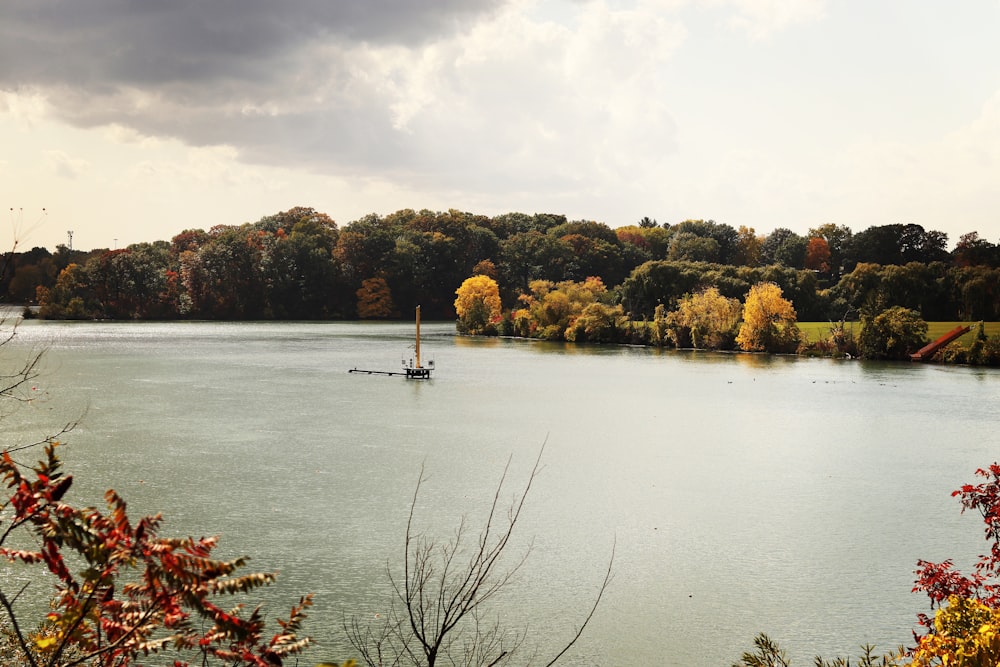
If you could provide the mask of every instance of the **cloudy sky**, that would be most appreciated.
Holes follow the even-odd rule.
[[[490,215],[511,211],[558,213],[620,227],[648,215],[663,223],[704,217],[765,233],[782,226],[800,232],[829,221],[860,231],[873,224],[914,223],[947,232],[951,243],[973,229],[995,243],[1000,236],[1000,0],[291,0],[4,0],[0,8],[0,148],[0,244],[53,247],[74,230],[74,247],[88,249],[170,238],[183,229],[247,222],[300,204],[324,211],[343,225],[370,212],[385,214],[401,208],[458,209]]]

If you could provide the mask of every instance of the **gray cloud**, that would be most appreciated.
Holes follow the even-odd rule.
[[[265,0],[13,0],[0,8],[0,88],[43,96],[51,113],[71,125],[86,128],[117,124],[149,136],[175,138],[191,146],[231,145],[243,162],[300,169],[347,178],[375,177],[424,191],[569,193],[627,182],[675,148],[675,130],[655,81],[657,68],[683,40],[682,30],[661,18],[608,10],[600,3],[573,9],[585,17],[576,30],[505,10],[508,0],[297,0],[281,3]]]
[[[0,81],[6,86],[67,83],[82,85],[144,85],[181,81],[205,81],[217,78],[251,80],[280,62],[284,56],[322,40],[414,45],[455,30],[502,4],[502,0],[367,0],[361,1],[295,0],[277,3],[270,0],[156,0],[138,2],[129,0],[9,0],[0,11]]]
[[[405,160],[406,137],[395,131],[383,82],[354,60],[359,52],[415,48],[453,35],[496,11],[505,0],[367,0],[361,1],[297,0],[281,3],[270,0],[150,0],[11,0],[0,9],[0,89],[41,94],[58,118],[82,128],[118,123],[148,135],[175,137],[192,145],[232,144],[244,160],[260,163],[352,169],[359,165],[382,167],[390,154]]]

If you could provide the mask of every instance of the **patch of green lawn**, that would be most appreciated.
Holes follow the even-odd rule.
[[[972,327],[972,331],[957,340],[967,345],[975,331],[976,322],[928,322],[928,332],[927,337],[928,341],[933,341],[958,326],[968,325]],[[829,335],[831,326],[830,322],[799,322],[798,326],[804,337],[813,342],[826,339]],[[986,336],[1000,336],[1000,322],[984,322]],[[853,332],[855,339],[860,333],[861,323],[856,321],[844,323],[847,330]]]

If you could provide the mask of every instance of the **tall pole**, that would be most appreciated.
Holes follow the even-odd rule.
[[[421,368],[420,353],[420,307],[419,304],[416,308],[416,343],[415,348],[416,364],[416,368]]]

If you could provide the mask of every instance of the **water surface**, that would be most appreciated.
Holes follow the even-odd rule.
[[[166,534],[222,535],[222,555],[251,554],[254,569],[281,569],[268,615],[284,615],[287,603],[308,590],[317,594],[308,629],[319,643],[310,660],[352,658],[341,627],[345,616],[371,617],[385,610],[385,568],[399,563],[409,502],[423,466],[417,521],[425,532],[449,538],[463,513],[474,526],[511,458],[509,496],[519,488],[544,443],[543,462],[513,548],[532,552],[499,610],[507,622],[529,627],[528,643],[544,653],[572,634],[592,601],[614,547],[614,579],[588,631],[562,664],[571,665],[730,665],[762,630],[786,646],[796,664],[810,664],[813,654],[843,654],[868,641],[889,648],[909,640],[915,612],[927,609],[923,598],[910,592],[915,561],[953,557],[965,568],[984,545],[975,515],[962,516],[950,492],[996,458],[1000,376],[996,371],[909,364],[882,364],[455,337],[452,324],[424,324],[423,350],[438,366],[431,382],[347,373],[352,368],[395,370],[409,351],[413,325],[344,323],[57,323],[28,321],[5,356],[45,346],[44,374],[35,382],[36,401],[4,417],[7,438],[23,440],[44,434],[83,414],[63,455],[77,479],[72,500],[98,504],[102,490],[113,486],[129,501],[132,513],[164,513]]]

